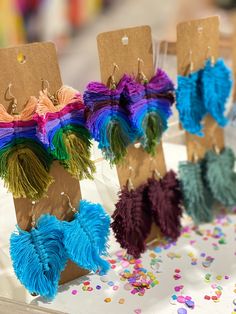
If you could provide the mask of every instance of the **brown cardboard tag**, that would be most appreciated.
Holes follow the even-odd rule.
[[[142,69],[147,78],[149,79],[154,75],[153,54],[151,31],[149,26],[141,26],[137,27],[129,28],[98,34],[97,40],[100,64],[101,78],[103,83],[106,85],[113,69],[113,65],[114,63],[118,65],[119,69],[116,73],[115,77],[118,82],[125,73],[134,75],[136,77],[138,73],[138,58],[143,59],[143,64]],[[135,188],[144,182],[152,175],[152,171],[156,169],[163,175],[166,173],[166,168],[162,146],[161,142],[157,148],[157,153],[152,162],[150,156],[141,147],[137,148],[133,145],[129,145],[127,154],[123,163],[117,166],[117,172],[121,188],[127,181],[130,177]],[[147,241],[150,241],[160,234],[157,227],[153,225],[151,233]],[[130,171],[130,167],[132,167],[132,174]]]
[[[9,84],[12,83],[12,92],[17,100],[17,111],[20,112],[23,108],[30,96],[38,96],[39,92],[42,88],[41,78],[49,82],[49,89],[51,94],[55,93],[62,85],[55,47],[54,43],[35,43],[15,47],[0,49],[0,67],[1,71],[0,76],[0,103],[8,108],[9,104],[4,98],[4,94]],[[72,204],[77,204],[81,198],[80,183],[69,174],[58,162],[54,162],[51,169],[50,174],[54,177],[55,181],[50,187],[46,197],[40,200],[35,206],[36,219],[43,213],[50,213],[60,219],[68,209],[68,202],[59,194],[63,191],[70,196]],[[14,199],[17,222],[22,229],[30,230],[31,219],[30,215],[32,207],[31,201],[27,199]],[[67,268],[62,274],[61,281],[63,283],[76,278],[88,272],[79,268],[70,262]],[[70,212],[68,219],[73,216]]]
[[[112,71],[114,63],[118,65],[119,69],[116,73],[115,77],[118,82],[125,73],[134,75],[136,77],[138,73],[138,58],[143,60],[142,70],[149,80],[154,75],[153,56],[151,30],[149,26],[140,26],[138,27],[128,28],[99,34],[97,38],[102,83],[107,84],[107,83]],[[151,175],[155,166],[162,175],[165,175],[166,169],[162,147],[162,143],[157,147],[157,152],[152,170],[150,166],[151,158],[142,148],[135,148],[133,144],[129,146],[127,155],[123,163],[117,166],[117,170],[121,188],[125,184],[130,177],[130,173],[129,166],[133,169],[131,178],[134,186],[136,187],[145,182]]]
[[[204,64],[207,58],[213,56],[215,60],[218,58],[219,42],[219,16],[214,16],[212,17],[180,23],[177,26],[177,52],[178,74],[183,75],[188,75],[190,68],[190,62],[193,61],[193,72],[204,67]],[[186,140],[188,160],[192,160],[195,153],[200,159],[204,156],[206,151],[216,145],[221,149],[224,147],[224,130],[218,126],[216,121],[208,115],[204,120],[204,131],[205,136],[203,137],[196,136],[186,132]],[[190,52],[192,53],[190,58]]]

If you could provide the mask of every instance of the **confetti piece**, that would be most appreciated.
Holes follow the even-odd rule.
[[[107,303],[111,302],[111,298],[106,298],[105,297],[104,302]]]
[[[72,292],[72,295],[76,295],[78,291],[76,290],[72,290],[71,294]]]
[[[209,300],[210,300],[210,296],[206,295],[205,294],[204,299]]]
[[[109,280],[108,276],[106,275],[102,276],[100,276],[100,280],[103,282],[108,282]]]
[[[177,311],[178,314],[187,314],[187,310],[184,308],[179,308]]]
[[[114,286],[114,282],[113,281],[109,281],[107,284],[110,286]]]
[[[135,309],[134,312],[136,314],[141,314],[141,309]]]
[[[186,300],[185,303],[189,308],[194,308],[194,302],[191,300]]]
[[[119,289],[119,286],[115,285],[111,288],[113,288],[114,291],[115,289],[115,291]]]
[[[99,286],[98,284],[96,287],[97,290],[100,290],[101,288],[100,284]]]
[[[181,303],[185,303],[185,297],[183,296],[178,296],[177,299],[178,302]]]
[[[84,283],[83,281],[83,285],[87,286],[91,284],[90,283],[89,281],[85,281]]]

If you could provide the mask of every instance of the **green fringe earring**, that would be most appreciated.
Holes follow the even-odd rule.
[[[206,154],[205,159],[206,177],[206,181],[215,199],[220,203],[225,206],[232,206],[236,205],[236,173],[234,172],[235,158],[234,153],[231,148],[225,148],[220,153],[218,149],[213,150],[209,150]]]
[[[191,216],[195,223],[197,224],[205,222],[210,222],[213,217],[213,213],[212,209],[213,205],[213,198],[211,192],[208,188],[204,183],[202,172],[202,165],[201,161],[193,162],[189,161],[179,163],[179,172],[181,187],[183,195],[185,209],[188,215]]]

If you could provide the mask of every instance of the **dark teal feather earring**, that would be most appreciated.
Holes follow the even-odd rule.
[[[216,201],[225,206],[232,206],[236,205],[236,173],[234,172],[235,158],[234,151],[230,148],[225,148],[220,152],[216,145],[214,150],[210,150],[206,153],[205,158],[206,177],[206,181]]]
[[[195,223],[197,224],[205,222],[210,222],[213,217],[213,198],[211,192],[205,184],[203,179],[202,168],[202,162],[198,160],[198,158],[194,155],[194,162],[190,161],[180,162],[179,167],[179,174],[185,209],[188,215],[191,216]]]

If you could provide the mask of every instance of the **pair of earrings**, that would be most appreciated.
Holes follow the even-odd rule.
[[[17,277],[30,293],[39,295],[47,299],[53,299],[57,292],[61,273],[64,269],[69,258],[80,267],[96,272],[99,272],[101,275],[106,274],[109,269],[109,263],[101,257],[107,255],[107,243],[109,234],[110,218],[103,208],[100,204],[93,204],[85,200],[81,200],[77,208],[73,207],[67,194],[60,193],[68,198],[69,208],[74,214],[72,221],[59,221],[56,217],[49,214],[42,215],[36,223],[34,211],[32,217],[32,227],[30,231],[24,231],[18,226],[16,231],[11,235],[10,244],[10,252],[14,270]]]
[[[119,199],[115,206],[116,208],[112,216],[113,220],[111,225],[117,241],[118,241],[122,248],[127,249],[127,253],[137,258],[145,251],[146,246],[145,242],[151,230],[153,220],[159,228],[163,236],[176,240],[180,234],[181,225],[180,220],[182,213],[182,199],[179,182],[174,171],[171,170],[162,178],[158,172],[154,171],[152,177],[148,179],[147,183],[142,185],[137,188],[134,188],[130,179],[120,192]]]
[[[219,126],[223,127],[227,124],[228,120],[224,115],[226,103],[231,91],[232,85],[232,74],[230,69],[224,63],[223,59],[219,59],[215,61],[213,57],[206,60],[204,68],[197,71],[193,71],[193,63],[190,59],[190,74],[187,76],[178,75],[178,86],[176,92],[176,98],[177,104],[176,106],[179,112],[179,117],[184,129],[191,133],[200,136],[204,136],[202,131],[203,127],[201,123],[206,114],[210,114],[215,119]]]
[[[15,198],[24,197],[32,199],[40,199],[44,194],[53,180],[49,173],[51,165],[54,159],[59,160],[65,169],[73,176],[79,179],[86,178],[92,178],[92,174],[95,170],[94,164],[90,159],[91,137],[85,125],[84,106],[81,95],[76,91],[69,87],[64,86],[59,90],[55,96],[50,95],[46,88],[41,92],[39,98],[31,97],[21,113],[17,113],[17,102],[15,97],[11,93],[11,85],[9,85],[8,91],[10,95],[11,107],[11,115],[7,112],[4,106],[0,105],[0,177],[4,180],[5,185]]]
[[[96,82],[89,83],[84,94],[84,101],[87,108],[87,113],[86,118],[87,126],[93,137],[99,144],[99,148],[104,151],[105,158],[116,164],[122,160],[126,154],[128,145],[136,141],[140,141],[143,148],[149,153],[154,155],[157,143],[159,142],[162,134],[167,127],[167,120],[171,114],[170,108],[174,101],[174,86],[172,82],[165,72],[159,69],[149,82],[141,69],[142,60],[138,58],[138,73],[137,78],[124,74],[117,84],[114,76],[118,67],[115,63],[113,71],[108,81],[108,87],[104,84]]]
[[[235,157],[231,148],[224,148],[221,152],[216,148],[213,150],[206,151],[205,157],[201,160],[197,160],[197,156],[194,161],[181,162],[179,165],[179,173],[185,208],[188,215],[191,216],[196,224],[204,222],[210,222],[213,217],[213,208],[216,202],[224,206],[229,207],[236,205],[236,174],[234,171]]]

